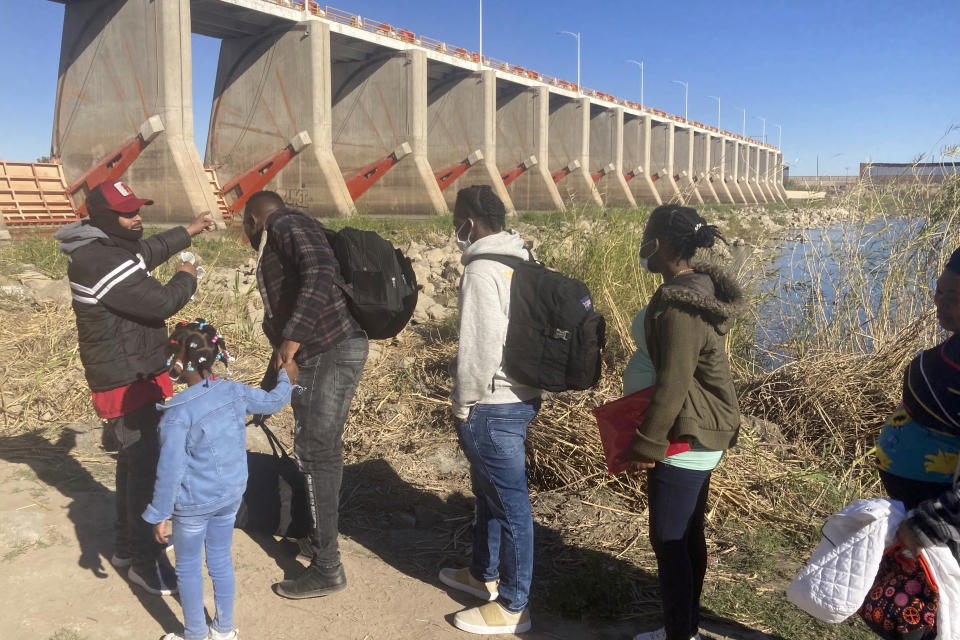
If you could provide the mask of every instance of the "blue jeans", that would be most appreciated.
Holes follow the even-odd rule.
[[[540,408],[540,398],[523,402],[507,404],[474,405],[467,421],[456,423],[460,443],[470,464],[472,488],[476,498],[472,558],[470,570],[474,578],[485,582],[500,579],[498,603],[511,612],[522,612],[527,606],[533,571],[533,521],[525,468],[525,443],[527,427]]]
[[[294,450],[298,463],[306,478],[314,527],[310,539],[313,556],[312,564],[325,568],[334,568],[341,564],[338,543],[339,496],[343,469],[343,432],[350,405],[362,374],[369,347],[368,339],[364,335],[344,339],[333,348],[300,364],[297,382],[304,389],[294,390],[291,400],[295,421]]]
[[[176,558],[176,570],[181,602],[184,614],[184,639],[189,640],[204,640],[208,634],[203,601],[202,565],[205,549],[207,569],[213,583],[216,614],[213,620],[213,628],[220,633],[228,633],[234,629],[233,611],[234,607],[235,587],[231,550],[234,523],[240,503],[240,499],[212,513],[192,516],[173,516],[173,539]]]
[[[648,474],[647,492],[649,507],[649,535],[657,560],[665,631],[668,640],[688,640],[699,632],[700,601],[707,563],[707,554],[704,530],[704,516],[712,471],[690,470],[658,462]]]

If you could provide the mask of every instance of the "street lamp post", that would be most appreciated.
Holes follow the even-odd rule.
[[[482,0],[479,0],[479,44],[478,49],[479,59],[479,63],[482,68],[483,65],[483,51],[482,47],[483,43],[483,4]]]
[[[644,101],[644,63],[641,61],[631,60],[626,60],[627,63],[631,63],[635,65],[639,66],[641,75],[640,90],[640,102],[641,110],[643,109]]]
[[[762,124],[762,140],[765,144],[766,142],[765,127],[765,123],[766,119],[762,117],[756,116],[755,117],[760,120],[761,120]]]
[[[717,128],[719,129],[720,127],[720,117],[721,111],[720,102],[720,98],[716,96],[707,96],[709,97],[716,100],[718,104]]]
[[[582,94],[581,77],[581,36],[580,32],[563,31],[559,31],[558,34],[565,34],[576,38],[577,44],[577,84],[578,94]]]
[[[688,82],[676,80],[674,80],[671,82],[683,85],[685,88],[685,98],[684,119],[685,123],[688,122]]]
[[[738,109],[742,110],[743,114],[742,131],[742,137],[746,138],[746,109],[737,107],[737,109]]]
[[[776,126],[778,130],[778,146],[777,144],[778,149],[782,149],[782,129],[781,125],[777,124],[773,125]]]

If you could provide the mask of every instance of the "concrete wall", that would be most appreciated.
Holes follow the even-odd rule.
[[[222,40],[207,146],[205,164],[216,167],[221,185],[286,145],[287,140],[300,131],[307,130],[313,143],[294,158],[266,187],[279,193],[287,203],[319,216],[349,215],[355,208],[333,153],[330,76],[330,33],[327,25],[310,22],[301,24],[268,37],[258,36]]]
[[[331,40],[332,71],[331,75],[332,103],[333,153],[346,181],[372,163],[382,159],[405,142],[411,146],[413,152],[401,160],[356,200],[357,212],[393,215],[428,215],[447,212],[447,207],[428,159],[429,151],[427,105],[427,57],[423,50],[394,51],[386,49],[356,52],[348,38],[334,33]]]
[[[627,183],[637,203],[658,204],[662,203],[651,177],[651,120],[649,116],[637,116],[633,114],[624,114],[623,169],[625,173],[635,173]]]
[[[651,178],[656,178],[654,184],[663,203],[682,203],[683,199],[674,177],[674,126],[672,122],[664,122],[656,120],[651,120]]]
[[[514,212],[514,206],[496,165],[496,77],[494,71],[472,72],[429,61],[427,102],[428,112],[428,158],[431,166],[438,175],[466,160],[478,150],[483,157],[458,178],[441,191],[451,211],[459,188],[475,184],[485,184],[491,186],[510,212]]]
[[[516,210],[563,210],[564,205],[556,186],[550,175],[548,147],[549,135],[549,90],[545,87],[530,87],[498,79],[496,95],[496,164],[501,175],[518,166],[532,156],[538,163],[526,171],[506,187]]]
[[[579,167],[572,170],[568,175],[557,182],[557,188],[565,203],[569,205],[579,205],[592,204],[602,207],[603,203],[588,170],[592,166],[589,155],[590,117],[590,102],[588,98],[570,98],[552,92],[549,97],[549,143],[548,147],[549,169],[551,173],[561,170],[575,161],[579,162]]]
[[[589,162],[588,172],[592,174],[605,170],[612,164],[614,168],[613,172],[608,171],[595,183],[605,206],[626,206],[635,207],[636,203],[623,176],[624,120],[622,108],[607,108],[596,105],[590,105]]]
[[[129,168],[123,178],[141,197],[151,197],[156,203],[144,213],[149,223],[187,222],[204,209],[219,218],[217,204],[193,140],[190,30],[182,25],[190,25],[190,0],[90,0],[65,3],[65,8],[52,142],[52,154],[61,159],[68,184],[78,179],[124,141],[136,135],[139,124],[151,116],[159,115],[166,129]]]

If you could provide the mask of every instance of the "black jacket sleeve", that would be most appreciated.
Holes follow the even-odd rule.
[[[956,483],[950,490],[946,491],[938,497],[922,502],[907,515],[906,522],[922,545],[927,546],[954,543],[960,543],[960,483]]]
[[[146,266],[147,270],[152,270],[165,262],[175,253],[191,246],[191,238],[185,227],[179,226],[162,232],[140,241],[140,252]]]
[[[130,270],[128,274],[119,279],[100,297],[100,302],[112,312],[147,323],[155,324],[164,322],[187,304],[197,287],[196,278],[187,272],[177,271],[165,286],[150,275],[142,267]]]

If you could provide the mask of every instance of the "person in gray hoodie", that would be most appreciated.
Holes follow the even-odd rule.
[[[453,219],[457,244],[463,251],[464,270],[459,291],[460,328],[451,411],[461,445],[470,464],[472,487],[476,500],[471,567],[462,569],[442,568],[439,578],[444,584],[484,600],[487,604],[456,613],[453,624],[459,629],[478,634],[517,633],[527,631],[531,625],[527,606],[533,570],[533,522],[525,469],[525,443],[527,426],[539,410],[541,390],[517,383],[502,371],[503,353],[510,313],[512,269],[495,260],[483,259],[483,255],[501,255],[531,259],[520,234],[505,230],[505,206],[488,185],[467,187],[458,193]]]

